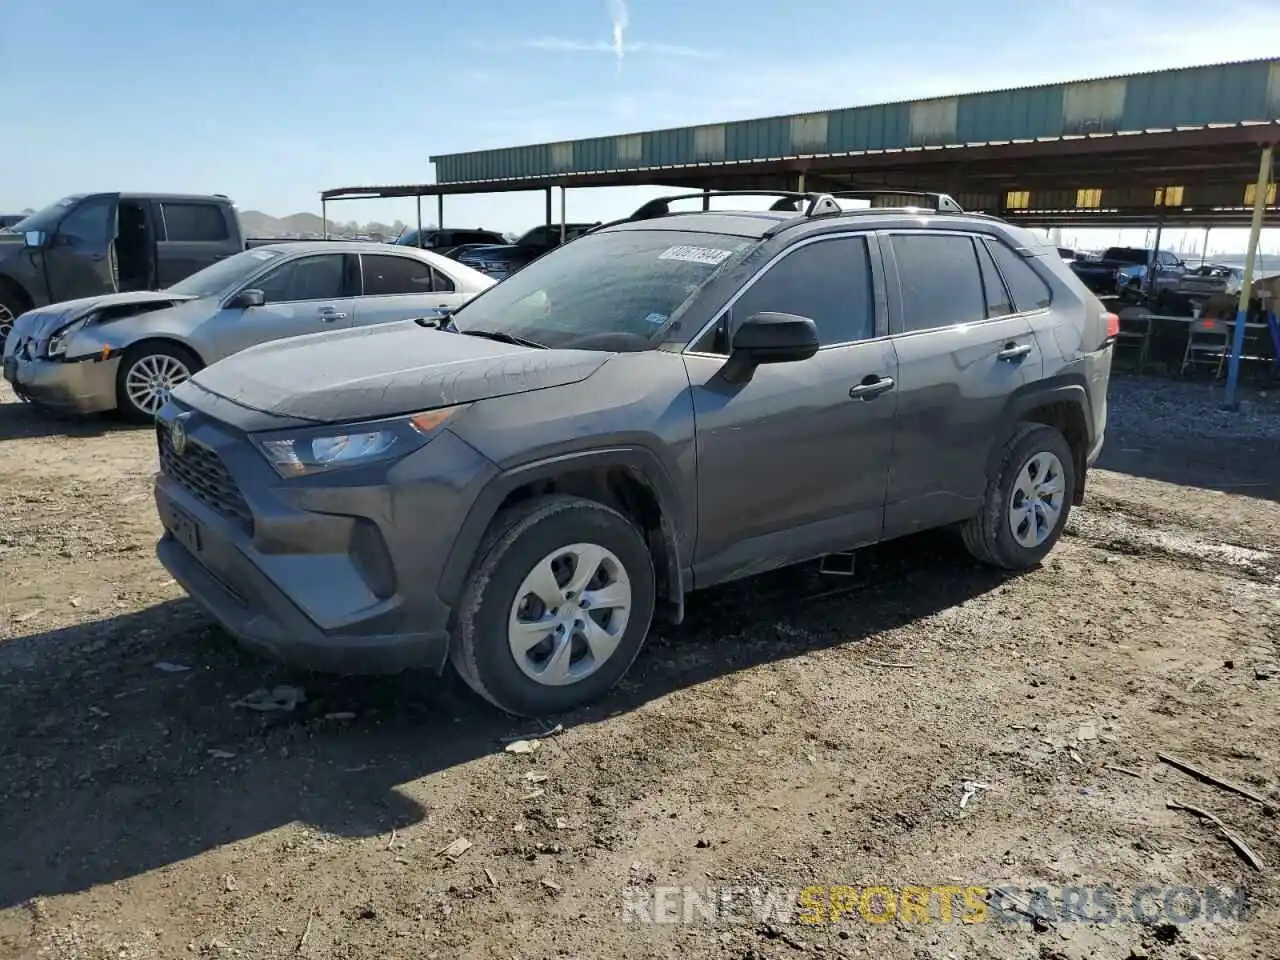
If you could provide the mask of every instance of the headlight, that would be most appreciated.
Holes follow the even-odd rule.
[[[72,337],[86,326],[92,315],[88,315],[56,331],[49,339],[47,349],[47,356],[52,359],[64,356],[70,341]]]
[[[280,476],[287,478],[311,475],[335,469],[368,464],[404,456],[426,443],[447,420],[468,405],[464,404],[387,420],[257,435],[252,439]]]

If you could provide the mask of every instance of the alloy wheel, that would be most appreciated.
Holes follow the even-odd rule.
[[[130,368],[125,379],[125,391],[131,403],[143,413],[154,416],[167,402],[172,389],[189,379],[191,374],[187,366],[178,358],[165,354],[152,354],[140,358]]]

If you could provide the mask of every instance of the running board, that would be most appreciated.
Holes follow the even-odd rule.
[[[819,573],[824,575],[837,576],[853,576],[856,572],[856,553],[851,550],[838,553],[824,555],[819,562]]]

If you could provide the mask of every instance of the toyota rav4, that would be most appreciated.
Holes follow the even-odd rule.
[[[965,213],[946,195],[930,195],[927,207],[843,209],[844,194],[769,194],[778,198],[769,211],[672,212],[668,197],[557,249],[447,316],[309,336],[255,347],[206,368],[175,390],[158,417],[160,559],[186,590],[243,643],[301,667],[355,674],[452,665],[474,690],[510,713],[533,716],[560,712],[603,696],[632,665],[656,615],[679,623],[689,591],[931,528],[953,526],[978,560],[1012,571],[1036,566],[1057,541],[1103,442],[1111,353],[1118,322],[1073,274],[1052,245],[993,217]]]

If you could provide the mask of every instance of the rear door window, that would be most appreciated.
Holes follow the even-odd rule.
[[[891,236],[901,292],[902,314],[899,331],[903,333],[942,328],[987,319],[987,305],[980,268],[972,239],[966,235],[920,234],[901,233]]]
[[[362,255],[365,296],[383,296],[433,292],[436,288],[433,279],[435,273],[429,264],[415,258],[384,255]]]
[[[203,242],[216,242],[229,239],[229,233],[223,209],[217,205],[205,203],[179,203],[163,201],[161,207],[168,241]]]

